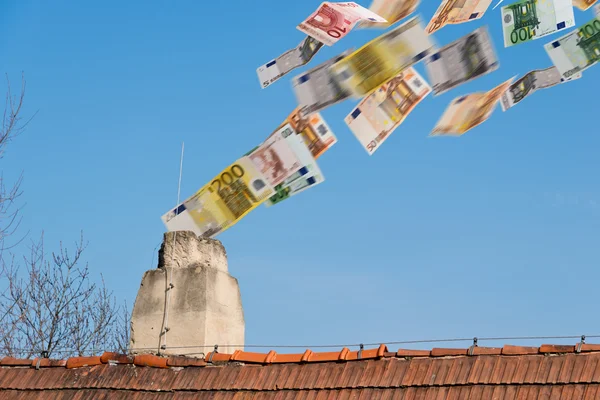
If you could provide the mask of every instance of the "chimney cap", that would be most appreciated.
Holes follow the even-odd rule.
[[[158,257],[158,268],[183,268],[193,266],[198,266],[211,267],[224,272],[228,272],[227,256],[226,251],[221,241],[214,239],[199,236],[195,233],[191,231],[171,231],[165,233]]]

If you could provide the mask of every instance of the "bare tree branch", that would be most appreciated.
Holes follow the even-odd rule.
[[[23,259],[26,269],[26,279],[20,278],[18,267],[3,265],[2,270],[7,283],[7,290],[0,295],[0,313],[4,321],[0,326],[0,354],[23,357],[30,357],[43,351],[50,356],[60,351],[60,357],[69,356],[91,355],[104,350],[126,351],[129,340],[129,309],[117,307],[114,295],[106,287],[102,278],[100,287],[91,282],[88,264],[82,264],[82,254],[85,249],[83,234],[71,253],[60,244],[59,251],[46,258],[43,233],[39,240],[32,244],[29,256]]]
[[[32,243],[28,257],[24,257],[20,266],[13,255],[7,261],[4,251],[19,243],[21,239],[11,246],[6,245],[6,238],[14,234],[21,220],[16,201],[21,194],[22,174],[13,185],[6,185],[3,175],[0,171],[0,355],[28,358],[43,352],[48,356],[56,354],[62,357],[74,355],[91,355],[104,350],[117,350],[125,352],[129,343],[130,318],[126,303],[124,308],[117,307],[114,295],[106,288],[103,278],[100,286],[91,282],[88,265],[82,263],[82,254],[86,247],[82,235],[71,253],[60,242],[59,251],[46,258],[43,231],[38,241]],[[15,137],[22,133],[33,117],[24,121],[21,116],[27,82],[22,77],[20,94],[14,96],[7,75],[7,91],[0,129],[0,159],[2,159],[7,146]]]
[[[116,324],[115,329],[113,330],[115,337],[113,341],[115,348],[112,350],[125,354],[129,353],[130,338],[131,318],[131,312],[125,301],[120,314],[119,319]]]
[[[0,159],[2,159],[7,146],[14,138],[23,132],[30,121],[34,118],[36,113],[29,119],[24,121],[21,114],[25,96],[26,86],[26,81],[22,73],[21,82],[21,89],[19,95],[13,95],[12,88],[7,74],[7,88],[4,108],[0,130]],[[15,203],[21,194],[20,188],[22,183],[22,175],[11,185],[7,185],[2,175],[0,173],[0,258],[3,251],[11,247],[5,244],[6,238],[14,234],[20,223],[19,209]]]
[[[0,128],[0,158],[3,156],[6,145],[13,139],[24,131],[27,126],[35,116],[35,114],[23,123],[23,119],[20,115],[24,100],[26,88],[26,81],[23,73],[21,79],[21,90],[19,95],[13,95],[9,78],[7,73],[6,77],[7,81],[7,90],[3,115],[2,124]]]

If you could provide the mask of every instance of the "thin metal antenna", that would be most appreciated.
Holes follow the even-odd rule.
[[[168,325],[168,318],[169,312],[170,298],[171,292],[174,287],[172,283],[173,271],[169,274],[168,268],[165,268],[165,272],[169,277],[169,283],[166,289],[166,299],[165,312],[163,324],[164,344],[159,348],[165,350],[166,350],[167,346],[167,333],[170,329]],[[178,182],[177,201],[175,208],[177,209],[180,203],[180,191],[181,187],[182,175],[184,152],[184,141],[182,144],[180,162],[179,178]],[[173,246],[177,245],[176,244],[177,231],[174,231],[174,237]],[[171,257],[174,258],[173,252]]]
[[[180,200],[180,192],[182,176],[182,169],[184,154],[184,142],[182,142],[181,154],[180,161],[180,167],[179,178],[178,187],[177,200],[176,207],[179,206]]]

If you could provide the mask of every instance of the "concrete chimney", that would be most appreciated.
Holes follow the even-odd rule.
[[[143,276],[133,309],[131,324],[131,340],[130,345],[133,353],[156,353],[178,355],[199,355],[213,350],[214,345],[219,345],[218,351],[230,353],[236,350],[243,350],[245,325],[238,281],[228,273],[228,267],[225,249],[220,241],[213,239],[201,238],[191,231],[178,231],[165,233],[158,259],[158,268],[146,271]]]

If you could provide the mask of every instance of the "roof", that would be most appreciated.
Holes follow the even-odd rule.
[[[276,400],[299,399],[398,399],[402,400],[537,399],[600,399],[600,345],[580,343],[576,345],[544,345],[536,347],[505,346],[501,348],[476,347],[461,349],[435,348],[431,350],[400,350],[390,353],[385,346],[361,351],[315,352],[308,350],[301,354],[257,353],[238,351],[232,354],[209,353],[203,358],[177,356],[163,357],[148,354],[132,356],[106,352],[102,356],[69,358],[65,360],[40,359],[24,360],[6,357],[0,360],[0,399],[119,399],[206,399],[218,400],[263,399]]]

